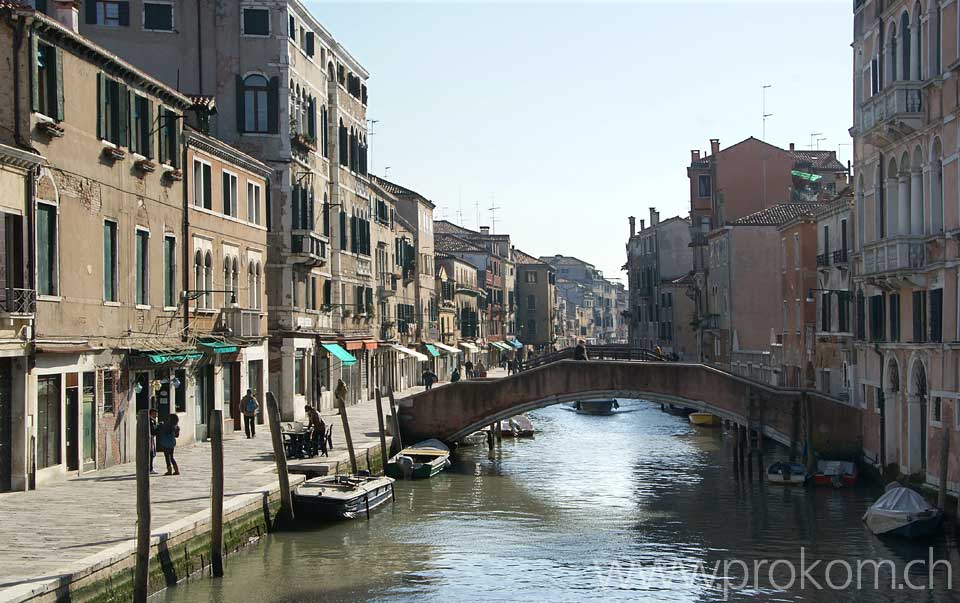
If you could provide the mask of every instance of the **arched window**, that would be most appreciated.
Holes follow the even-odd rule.
[[[891,24],[890,28],[888,52],[888,63],[889,67],[888,80],[891,83],[896,82],[898,78],[897,74],[898,60],[898,42],[895,24]]]
[[[261,263],[257,261],[255,274],[256,280],[256,289],[255,308],[259,309],[263,306],[261,305],[262,295],[262,279],[263,279]]]
[[[909,80],[912,76],[911,51],[912,53],[910,17],[908,12],[904,11],[901,16],[900,24],[901,36],[901,71],[903,80]]]
[[[236,256],[232,260],[232,286],[230,289],[233,294],[232,298],[239,301],[239,262]]]
[[[194,265],[194,288],[198,290],[203,290],[207,288],[204,281],[205,274],[203,268],[203,256],[202,252],[198,250],[195,254]],[[202,302],[198,302],[197,307],[202,306]]]
[[[224,285],[223,289],[226,291],[232,291],[233,289],[232,279],[231,260],[229,256],[224,256],[223,273],[223,281]],[[224,293],[224,307],[229,303],[229,294]]]
[[[268,104],[269,88],[269,81],[263,76],[254,74],[246,77],[243,81],[242,85],[244,116],[244,132],[265,133],[269,131],[269,109]]]
[[[338,138],[339,158],[340,164],[345,166],[348,165],[349,159],[349,138],[347,129],[344,125],[342,119],[339,122]]]
[[[931,198],[930,221],[932,233],[936,234],[944,231],[943,184],[943,163],[941,141],[937,138],[934,143],[931,155],[930,184]]]
[[[934,36],[934,52],[931,60],[935,68],[935,75],[939,77],[942,73],[942,10],[940,2],[935,2]]]
[[[252,260],[248,266],[248,308],[253,309],[257,308],[256,301],[257,303],[256,292],[256,283],[255,264]]]
[[[207,251],[204,258],[204,285],[203,289],[209,290],[212,286],[213,282],[213,261],[211,252]],[[202,307],[210,310],[213,306],[212,299],[212,293],[205,293],[202,298],[203,302]]]
[[[919,0],[915,3],[913,22],[915,25],[912,32],[913,42],[912,59],[913,67],[912,72],[914,80],[921,81],[924,79],[922,62],[923,48],[922,41],[921,6]]]

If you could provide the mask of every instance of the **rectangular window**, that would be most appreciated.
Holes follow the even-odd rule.
[[[305,395],[306,391],[305,351],[301,349],[295,351],[294,364],[294,370],[295,392],[298,395]]]
[[[536,302],[536,296],[534,295],[528,295],[527,298],[527,309],[530,310],[535,310],[537,305]]]
[[[831,306],[830,302],[831,298],[831,293],[821,293],[821,331],[825,332],[829,332],[831,326],[830,322],[831,310]]]
[[[135,252],[135,260],[136,264],[135,273],[135,303],[138,305],[148,305],[149,299],[148,293],[149,277],[149,232],[142,230],[137,230],[135,242],[136,246]]]
[[[87,2],[87,24],[93,24],[114,27],[124,27],[129,26],[129,1],[105,0],[97,0]]]
[[[312,310],[317,310],[317,277],[311,275],[310,280],[309,299],[308,308]]]
[[[222,175],[222,190],[223,212],[226,215],[236,217],[238,212],[237,204],[238,192],[238,180],[237,176],[223,170]]]
[[[870,335],[871,341],[880,342],[885,340],[885,325],[886,321],[885,312],[885,294],[870,296]]]
[[[130,138],[130,150],[150,159],[153,159],[153,117],[152,102],[143,96],[132,94],[130,98],[131,117]]]
[[[900,336],[901,330],[900,323],[901,307],[899,294],[890,294],[889,299],[890,328],[889,335],[889,340],[895,342],[900,341]]]
[[[212,175],[211,166],[198,160],[194,160],[194,205],[200,207],[207,209],[212,209]]]
[[[537,333],[537,324],[535,320],[528,320],[528,331],[527,336],[535,336]]]
[[[707,198],[711,196],[711,191],[712,187],[711,182],[711,176],[709,175],[702,174],[698,176],[698,196],[702,198]]]
[[[257,225],[261,225],[261,203],[260,198],[261,192],[261,188],[258,184],[251,182],[247,182],[247,220]]]
[[[299,301],[299,294],[298,287],[299,283],[296,274],[294,274],[291,281],[291,293],[292,307],[297,308],[300,306]]]
[[[849,316],[849,295],[845,292],[838,295],[838,331],[842,333],[850,333]]]
[[[143,9],[143,26],[144,30],[169,32],[174,30],[173,21],[173,7],[170,3],[150,2],[144,2]]]
[[[268,9],[264,8],[244,8],[242,19],[242,31],[243,35],[256,36],[270,36],[270,14]]]
[[[37,293],[40,295],[55,296],[59,294],[58,283],[58,228],[57,207],[52,205],[40,203],[36,207],[37,219]]]
[[[127,86],[100,73],[97,75],[98,81],[98,135],[101,140],[105,140],[119,147],[129,145],[128,127],[129,123],[129,107],[130,101]]]
[[[943,289],[934,289],[929,292],[930,308],[930,341],[937,342],[942,342],[943,294]]]
[[[178,369],[174,371],[175,378],[180,382],[180,386],[175,388],[175,412],[179,413],[183,413],[187,412],[186,403],[186,396],[187,380],[186,371],[182,369]]]
[[[176,168],[180,167],[179,133],[178,126],[179,116],[172,111],[162,106],[159,110],[157,129],[159,134],[159,157],[161,162],[172,166]]]
[[[925,342],[927,339],[927,310],[926,306],[927,296],[927,291],[914,291],[912,296],[913,306],[913,342]]]
[[[801,301],[796,299],[795,304],[795,330],[796,334],[800,334],[802,329],[802,322]]]
[[[288,32],[288,36],[291,40],[296,41],[296,35],[297,29],[295,17],[292,15],[289,16]]]
[[[793,251],[794,269],[799,271],[800,267],[800,245],[799,234],[794,234],[793,245]]]
[[[177,305],[176,286],[176,241],[174,237],[169,235],[164,237],[164,266],[163,270],[164,278],[164,291],[163,298],[165,307],[174,307]]]
[[[112,370],[104,370],[102,374],[103,413],[115,413],[115,397],[114,374]]]
[[[537,283],[537,273],[533,271],[525,271],[525,283]]]
[[[115,302],[118,301],[117,291],[118,265],[117,224],[111,221],[105,221],[103,229],[103,297],[105,301]]]
[[[56,120],[62,120],[64,116],[64,92],[62,70],[63,55],[62,51],[48,44],[37,42],[36,49],[34,71],[33,104],[33,110]]]

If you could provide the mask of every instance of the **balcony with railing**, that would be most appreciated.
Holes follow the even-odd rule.
[[[256,309],[234,308],[223,308],[221,311],[221,325],[230,330],[233,337],[248,338],[260,338],[265,331],[262,324],[262,315],[260,310]]]
[[[863,264],[862,275],[880,274],[897,271],[919,270],[925,267],[927,262],[925,242],[923,236],[902,235],[868,243],[863,246],[862,260]]]
[[[0,290],[0,316],[11,318],[33,318],[36,312],[36,292],[32,289],[27,289],[6,287]]]
[[[314,266],[321,266],[327,263],[327,248],[328,242],[327,238],[310,230],[293,230],[291,233],[291,255],[297,263],[302,263]]]
[[[830,257],[831,257],[829,253],[824,253],[816,255],[816,263],[817,267],[825,267],[829,266],[830,262]]]
[[[861,105],[859,113],[859,133],[869,139],[872,144],[881,145],[889,143],[923,126],[924,116],[922,102],[922,82],[910,81],[900,81],[891,84],[879,93],[865,100]]]
[[[378,297],[382,299],[395,296],[397,292],[397,277],[390,273],[385,272],[381,272],[378,277],[377,282]]]
[[[836,250],[832,253],[832,263],[837,266],[844,265],[848,263],[848,249],[840,249]]]

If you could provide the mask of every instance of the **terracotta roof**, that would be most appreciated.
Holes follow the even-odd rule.
[[[389,193],[395,195],[408,195],[418,197],[432,206],[434,204],[421,194],[415,191],[411,190],[372,174],[369,174],[368,177],[377,184]]]
[[[514,250],[515,260],[516,264],[529,265],[539,265],[550,266],[547,263],[520,250],[515,248]]]
[[[434,220],[434,232],[442,234],[465,235],[479,235],[480,233],[464,228],[446,220]]]
[[[803,161],[810,162],[817,170],[842,171],[846,172],[846,167],[837,160],[836,155],[834,151],[820,150],[795,150],[790,152],[796,161]]]
[[[742,225],[761,226],[765,225],[774,226],[779,226],[803,214],[812,214],[817,210],[822,207],[822,203],[781,203],[736,220],[732,225]]]
[[[454,235],[434,232],[434,248],[439,251],[449,253],[459,252],[480,253],[488,253],[487,250],[472,243],[460,237]]]

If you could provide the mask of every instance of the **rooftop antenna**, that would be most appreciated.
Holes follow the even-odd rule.
[[[819,150],[820,142],[828,139],[826,138],[828,137],[818,137],[816,140],[816,150]]]
[[[384,171],[384,179],[388,179],[389,171],[391,168],[391,166],[385,166]]]
[[[367,137],[373,137],[376,133],[375,126],[380,120],[372,119],[367,119]],[[368,155],[369,167],[368,171],[373,173],[373,155],[371,150],[372,145],[368,144]]]
[[[464,226],[463,219],[462,196],[462,191],[458,191],[458,208],[457,212],[458,218],[458,223],[461,227]]]
[[[821,136],[822,136],[822,133],[811,133],[810,138],[810,144],[808,148],[812,150],[814,149],[815,145],[815,141],[816,137]]]
[[[488,211],[490,212],[491,216],[491,233],[496,234],[496,221],[497,223],[496,213],[501,207],[495,205],[495,196],[492,196],[492,200],[491,205]]]
[[[766,105],[765,101],[767,88],[768,89],[772,87],[772,85],[762,85],[762,140],[766,141],[766,124],[767,118],[774,115],[766,112]]]
[[[476,230],[479,231],[480,221],[480,217],[481,215],[479,201],[475,201],[476,224],[475,225]]]

